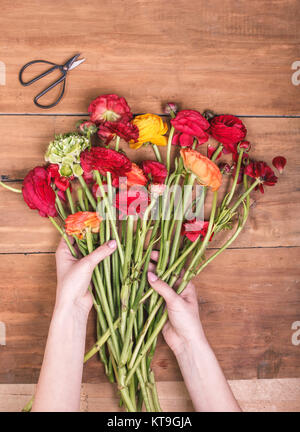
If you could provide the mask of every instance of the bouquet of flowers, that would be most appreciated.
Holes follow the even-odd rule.
[[[27,205],[49,219],[65,240],[72,254],[85,256],[107,240],[116,239],[117,252],[95,267],[90,288],[97,317],[97,343],[86,353],[85,362],[98,352],[109,380],[117,383],[122,403],[127,411],[161,411],[151,364],[158,336],[168,318],[163,299],[149,286],[147,272],[153,250],[158,249],[157,275],[180,293],[184,290],[190,280],[197,275],[235,240],[245,226],[250,210],[250,194],[254,189],[264,193],[264,186],[274,186],[278,179],[273,170],[265,162],[252,160],[249,155],[251,144],[246,139],[247,130],[241,120],[233,115],[216,115],[208,110],[202,114],[194,110],[178,110],[174,103],[166,104],[165,116],[150,114],[134,116],[124,98],[113,94],[99,96],[89,106],[90,119],[78,122],[77,131],[56,136],[49,145],[45,154],[46,165],[37,166],[26,175],[21,192],[1,182],[2,186],[21,193]],[[145,160],[139,166],[128,158],[120,148],[120,139],[136,150],[143,146],[152,146],[156,160]],[[209,254],[208,244],[225,230],[231,230],[219,248]],[[287,160],[279,156],[273,159],[273,164],[281,173]],[[159,148],[166,146],[166,159],[164,164]],[[209,141],[206,156],[199,151]],[[70,243],[69,235],[76,240],[77,249]],[[184,274],[179,285],[175,284],[184,268]],[[225,186],[222,182],[225,176],[229,176]],[[171,161],[172,147],[175,154]],[[223,156],[224,161],[216,163]]]

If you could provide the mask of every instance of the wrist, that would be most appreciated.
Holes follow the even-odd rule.
[[[52,321],[56,320],[55,321],[59,323],[65,324],[69,322],[75,322],[80,325],[86,327],[88,318],[89,311],[77,305],[73,302],[66,302],[57,300],[55,304],[54,310],[53,312]]]
[[[174,346],[173,351],[178,361],[180,357],[188,355],[195,351],[201,352],[211,348],[207,340],[202,328],[201,328],[196,331],[192,332],[192,334],[187,337],[183,337],[179,343]]]

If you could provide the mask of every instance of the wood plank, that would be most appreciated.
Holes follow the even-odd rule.
[[[265,159],[269,164],[275,155],[283,155],[289,160],[284,173],[279,179],[279,183],[273,188],[266,187],[266,192],[263,196],[258,192],[253,192],[253,203],[248,222],[244,231],[236,241],[232,247],[261,247],[300,246],[299,224],[298,217],[300,210],[300,158],[298,150],[298,145],[300,134],[300,118],[285,118],[281,119],[267,118],[246,118],[245,123],[249,131],[249,138],[253,144],[252,156],[258,159]],[[40,117],[36,116],[24,117],[6,116],[0,118],[0,133],[2,137],[2,145],[0,149],[0,175],[7,175],[12,179],[22,179],[32,167],[43,163],[43,155],[48,144],[55,133],[72,130],[78,118],[65,116],[49,117]],[[28,209],[22,200],[21,196],[0,188],[0,252],[9,252],[54,251],[56,247],[58,236],[50,223],[35,212]],[[155,159],[151,147],[145,147],[137,151],[130,150],[125,142],[121,146],[132,160]],[[221,243],[215,238],[212,247]],[[207,148],[203,146],[200,150],[205,153]],[[161,149],[164,157],[166,149]],[[17,148],[11,143],[17,143]],[[221,240],[225,239],[222,233]],[[7,130],[11,131],[9,136]]]
[[[238,7],[233,0],[214,0],[206,2],[178,0],[170,6],[158,0],[137,0],[125,3],[120,0],[112,0],[82,2],[78,0],[62,0],[59,8],[54,8],[52,0],[37,1],[15,0],[13,8],[9,0],[1,0],[1,60],[6,66],[6,85],[1,87],[0,112],[15,113],[42,112],[32,102],[33,97],[48,84],[47,79],[27,88],[21,86],[18,81],[18,72],[22,65],[33,59],[42,59],[62,63],[77,52],[82,52],[87,61],[70,74],[64,99],[50,112],[71,113],[86,112],[90,100],[102,93],[117,93],[127,98],[134,112],[162,112],[162,103],[171,99],[189,108],[201,109],[212,108],[217,112],[230,112],[238,114],[300,114],[299,88],[291,83],[292,63],[298,59],[299,27],[299,11],[297,0],[271,2],[267,0],[239,1]]]
[[[220,259],[213,262],[195,281],[204,328],[228,379],[273,378],[300,377],[300,355],[299,346],[293,345],[291,339],[293,332],[291,328],[293,322],[299,320],[300,295],[299,286],[299,248],[294,249],[292,254],[289,248],[273,249],[229,250]],[[7,334],[7,346],[0,346],[0,383],[33,383],[37,381],[41,364],[55,296],[55,271],[54,256],[46,253],[36,255],[2,255],[0,262],[0,299],[0,320],[6,324]],[[161,337],[153,362],[153,367],[158,381],[179,381],[181,377],[175,358]],[[84,367],[84,383],[98,383],[106,381],[102,366],[95,356]],[[86,348],[93,345],[95,339],[94,316],[90,316]]]
[[[289,411],[299,412],[300,408],[300,378],[290,379],[272,379],[250,380],[231,380],[229,383],[240,405],[245,412],[282,412]],[[108,383],[94,384],[89,384],[83,383],[81,391],[81,399],[80,412],[105,412],[122,411],[118,406],[118,400],[115,390],[112,385]],[[164,412],[188,412],[193,411],[193,407],[183,381],[176,382],[158,382],[157,386],[161,404]],[[35,385],[31,384],[0,384],[0,412],[16,412],[21,411],[24,406],[28,401],[35,390]]]

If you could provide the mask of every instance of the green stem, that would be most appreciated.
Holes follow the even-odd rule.
[[[242,159],[244,151],[245,150],[241,149],[239,155],[237,164],[236,171],[232,186],[230,193],[227,198],[226,201],[225,205],[227,205],[228,206],[232,199],[235,191],[238,180],[241,167]]]
[[[66,191],[67,198],[70,206],[71,212],[73,214],[75,213],[75,209],[72,197],[70,190],[70,188],[67,188]]]
[[[73,256],[77,258],[77,256],[76,252],[74,248],[70,242],[68,237],[67,235],[57,223],[53,217],[49,216],[49,219],[62,236],[67,244]]]
[[[91,349],[85,354],[84,359],[84,363],[86,362],[92,357],[96,354],[109,338],[111,334],[110,329],[107,329],[105,333],[102,334],[102,335],[97,341]],[[114,322],[113,326],[115,330],[118,328],[120,322],[120,318],[119,318]]]
[[[157,146],[158,145],[152,144],[153,149],[157,160],[158,162],[162,163],[162,158],[159,150]]]
[[[77,193],[77,195],[80,207],[82,211],[87,211],[84,201],[83,196],[83,190],[82,188],[78,188]]]
[[[173,126],[172,126],[170,130],[169,137],[168,136],[167,153],[167,162],[166,164],[167,168],[169,174],[170,172],[170,163],[171,153],[172,143],[174,132],[175,130]]]
[[[260,183],[260,179],[256,179],[252,184],[240,197],[235,204],[230,210],[231,213],[233,213],[238,207],[244,199],[248,197],[251,191]]]
[[[214,161],[216,160],[218,156],[221,152],[223,149],[223,145],[221,144],[219,144],[212,157],[211,160]]]
[[[56,192],[56,204],[58,211],[60,214],[63,220],[65,220],[67,216],[66,215],[64,208],[59,197]]]
[[[95,275],[98,283],[100,298],[101,302],[107,321],[111,334],[111,336],[116,354],[116,359],[118,363],[120,357],[120,353],[119,346],[116,334],[114,328],[113,321],[106,295],[104,287],[100,273],[98,265],[97,265],[94,270]],[[93,244],[92,235],[90,231],[87,231],[86,234],[87,244],[89,253],[92,253],[94,249]]]
[[[78,178],[81,185],[91,205],[94,210],[95,212],[97,207],[96,202],[84,179],[82,176],[79,176]]]
[[[115,146],[115,151],[119,151],[119,149],[120,137],[118,136],[116,137]]]
[[[100,189],[107,211],[107,215],[109,218],[113,232],[114,235],[117,243],[120,259],[122,266],[124,263],[124,254],[122,246],[119,237],[118,231],[116,225],[107,196],[104,189],[100,175],[99,171],[94,171],[96,178],[97,183]]]
[[[4,182],[0,181],[0,185],[5,188],[13,192],[18,193],[22,193],[22,190],[14,188],[5,184]]]

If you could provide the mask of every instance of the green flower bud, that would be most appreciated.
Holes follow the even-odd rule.
[[[88,137],[79,134],[74,132],[74,133],[61,134],[56,136],[54,140],[50,142],[47,150],[45,156],[45,161],[59,165],[59,174],[65,177],[69,177],[73,175],[76,177],[82,175],[83,171],[80,165],[80,153],[90,147],[90,141]]]

